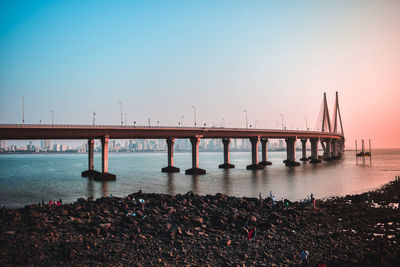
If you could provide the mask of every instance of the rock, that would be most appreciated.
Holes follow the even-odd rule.
[[[111,223],[103,223],[99,225],[102,230],[106,231],[110,229],[111,225]]]

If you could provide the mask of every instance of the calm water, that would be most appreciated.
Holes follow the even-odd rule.
[[[285,152],[269,152],[269,160],[274,164],[262,170],[254,171],[245,170],[245,166],[250,164],[251,156],[249,152],[231,152],[231,162],[236,165],[236,169],[226,170],[218,169],[218,165],[223,161],[223,153],[200,153],[200,167],[207,170],[207,174],[202,176],[192,176],[184,174],[184,170],[190,168],[191,162],[191,153],[175,153],[175,166],[181,167],[181,173],[169,174],[161,173],[161,168],[166,166],[166,153],[147,153],[109,154],[109,171],[117,175],[117,180],[112,182],[97,182],[81,177],[81,172],[87,168],[87,154],[44,154],[0,155],[0,204],[9,207],[17,207],[46,200],[62,198],[64,202],[72,202],[81,197],[97,197],[113,195],[118,196],[124,196],[137,191],[141,188],[145,192],[150,192],[174,194],[185,193],[191,190],[198,194],[214,194],[220,192],[235,196],[246,196],[257,197],[260,191],[265,196],[271,190],[279,198],[283,197],[293,200],[297,200],[305,197],[312,192],[317,198],[357,193],[376,188],[393,179],[395,175],[400,175],[400,150],[374,150],[371,163],[367,158],[364,165],[360,159],[357,164],[354,152],[346,152],[342,160],[314,165],[307,163],[295,168],[285,167],[282,162],[285,158]],[[101,154],[95,154],[95,166],[96,170],[101,170]],[[298,152],[297,159],[302,156]]]

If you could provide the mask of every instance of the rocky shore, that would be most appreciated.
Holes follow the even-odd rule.
[[[377,190],[361,194],[316,201],[316,208],[311,207],[310,203],[282,201],[273,205],[271,199],[240,198],[227,196],[222,194],[202,196],[192,194],[176,195],[134,193],[124,198],[112,197],[93,200],[79,199],[76,203],[58,206],[32,205],[16,210],[0,210],[0,266],[65,266],[100,265],[123,266],[131,265],[142,266],[180,266],[185,265],[208,266],[229,265],[251,266],[300,265],[300,250],[309,250],[309,262],[313,267],[322,264],[329,266],[400,266],[400,211],[398,207],[400,200],[400,181],[393,181]],[[254,240],[247,241],[249,229],[257,230]]]

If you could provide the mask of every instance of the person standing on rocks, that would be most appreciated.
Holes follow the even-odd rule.
[[[301,261],[302,259],[301,264],[303,266],[311,266],[309,262],[308,261],[309,252],[306,250],[302,250],[301,253]]]
[[[313,195],[313,193],[311,193],[310,198],[311,202],[311,206],[314,210],[315,206],[315,199]]]
[[[262,196],[260,191],[259,196],[259,201],[261,205],[262,202]]]
[[[250,241],[255,240],[256,234],[256,228],[251,228],[249,232],[248,231],[248,235],[247,240]]]

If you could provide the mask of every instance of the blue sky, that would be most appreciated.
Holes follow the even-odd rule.
[[[157,120],[162,125],[176,125],[183,114],[185,125],[193,125],[192,104],[197,107],[198,123],[220,126],[223,118],[229,127],[245,127],[245,116],[243,110],[247,110],[250,124],[257,120],[257,127],[276,128],[283,112],[287,128],[305,128],[304,116],[308,118],[309,126],[313,127],[321,105],[323,92],[327,91],[329,104],[333,108],[334,92],[339,91],[345,128],[349,138],[373,137],[382,146],[400,146],[396,136],[383,137],[379,131],[368,131],[372,123],[386,132],[395,131],[392,125],[398,118],[399,107],[390,100],[399,97],[400,41],[400,3],[395,1],[80,1],[0,1],[0,123],[21,123],[21,96],[25,97],[25,123],[49,123],[51,119],[50,109],[54,111],[55,123],[91,124],[93,110],[98,124],[118,124],[120,120],[120,108],[118,102],[122,100],[128,123],[146,124],[150,116],[153,125]],[[381,117],[393,117],[392,122],[381,121]],[[371,106],[381,112],[370,113]]]

